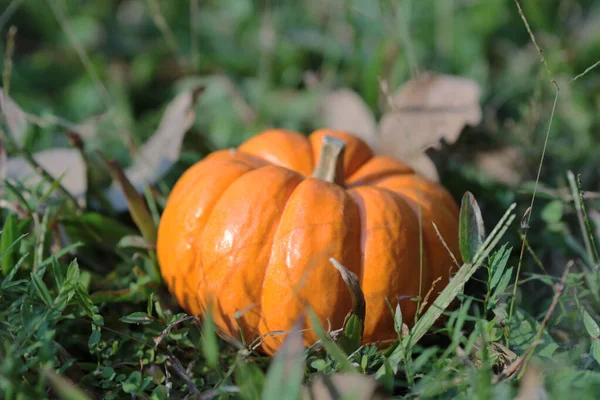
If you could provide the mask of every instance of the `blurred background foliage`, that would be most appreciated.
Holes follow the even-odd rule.
[[[433,153],[443,182],[458,199],[466,189],[475,193],[491,226],[510,202],[521,199],[523,213],[536,176],[555,94],[552,78],[561,88],[540,181],[550,189],[567,189],[566,169],[581,174],[584,189],[597,190],[600,128],[600,75],[594,70],[576,81],[570,81],[600,59],[600,4],[592,0],[524,0],[520,2],[553,75],[544,68],[513,0],[338,0],[316,1],[235,0],[171,1],[149,0],[108,0],[100,2],[80,0],[0,0],[0,32],[5,36],[10,25],[18,27],[10,95],[24,110],[41,117],[54,115],[93,130],[86,140],[87,151],[101,150],[126,165],[131,161],[130,152],[152,135],[167,103],[181,90],[201,81],[208,88],[196,105],[196,119],[185,140],[181,161],[167,178],[167,189],[186,167],[214,149],[235,146],[266,127],[281,127],[308,132],[320,126],[317,110],[321,95],[336,87],[349,87],[360,93],[377,117],[385,107],[385,97],[380,88],[380,78],[393,90],[419,72],[432,71],[470,77],[481,85],[484,120],[478,127],[467,129],[455,145]],[[25,147],[32,152],[45,148],[69,146],[64,127],[50,124],[28,130]],[[536,212],[531,224],[546,232],[538,237],[543,244],[554,239]],[[549,256],[554,247],[542,246],[540,257]]]

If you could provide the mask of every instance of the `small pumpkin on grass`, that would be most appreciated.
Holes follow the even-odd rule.
[[[457,204],[442,186],[419,176],[408,166],[392,158],[377,155],[361,140],[345,132],[318,130],[307,137],[291,131],[268,130],[250,139],[234,150],[216,151],[193,166],[182,175],[170,195],[159,226],[157,248],[161,271],[170,291],[186,311],[192,314],[210,312],[221,333],[249,342],[263,337],[262,351],[272,355],[283,342],[284,335],[268,335],[276,331],[289,331],[309,305],[324,326],[339,330],[352,307],[351,295],[339,272],[330,262],[332,258],[358,276],[366,303],[363,343],[373,343],[397,338],[392,311],[400,303],[404,323],[411,325],[417,313],[417,296],[424,297],[438,279],[428,303],[444,288],[457,267],[433,227],[434,222],[452,253],[459,259]],[[306,346],[318,340],[310,329],[303,332]]]

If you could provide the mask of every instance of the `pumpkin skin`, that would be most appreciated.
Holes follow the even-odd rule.
[[[339,273],[329,261],[332,257],[358,276],[366,303],[363,344],[392,340],[397,337],[389,304],[394,308],[400,303],[404,322],[411,326],[417,311],[416,296],[424,296],[431,290],[429,305],[447,284],[456,267],[433,227],[434,222],[452,253],[460,260],[458,245],[458,205],[442,186],[417,175],[410,167],[392,158],[375,155],[365,142],[345,132],[318,130],[307,137],[291,131],[269,130],[249,139],[236,150],[222,150],[211,154],[187,170],[177,182],[170,195],[159,225],[157,249],[161,272],[169,290],[188,313],[198,315],[210,312],[221,334],[250,343],[260,338],[263,342],[260,348],[265,354],[274,354],[285,339],[285,334],[268,334],[275,331],[288,332],[310,306],[324,326],[339,330],[352,306],[351,296]],[[334,136],[345,141],[345,150],[338,166],[337,184],[311,176],[320,157],[324,136]],[[306,346],[318,340],[310,329],[303,332]]]

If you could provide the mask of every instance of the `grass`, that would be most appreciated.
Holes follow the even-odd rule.
[[[600,398],[600,277],[598,271],[598,112],[600,82],[598,71],[600,7],[590,0],[383,1],[271,2],[232,0],[199,2],[42,0],[3,1],[0,10],[0,32],[3,38],[3,88],[28,115],[27,127],[18,139],[4,117],[2,121],[2,153],[34,163],[33,153],[58,147],[79,149],[85,157],[88,186],[84,203],[63,189],[64,182],[46,175],[43,181],[4,179],[0,189],[0,266],[0,396],[7,399],[72,398],[246,398],[295,398],[317,390],[316,377],[328,377],[339,390],[371,387],[361,379],[377,380],[380,393],[395,398],[533,398],[543,391],[550,398]],[[433,154],[443,183],[459,202],[467,190],[475,196],[463,206],[462,246],[465,263],[441,296],[408,332],[402,327],[401,312],[394,312],[399,339],[383,350],[331,338],[324,327],[317,329],[322,345],[304,350],[296,335],[290,335],[283,350],[270,360],[245,346],[220,340],[210,319],[188,318],[169,296],[156,269],[153,229],[173,184],[186,168],[213,150],[236,145],[265,127],[276,126],[308,132],[320,126],[314,112],[322,89],[347,86],[361,95],[377,116],[386,102],[378,82],[397,87],[416,73],[428,70],[470,77],[482,86],[483,123],[465,130],[457,143]],[[137,150],[152,135],[169,100],[199,82],[207,88],[194,107],[196,115],[177,162],[163,179],[130,204],[132,212],[109,209],[101,194],[114,178],[131,194],[118,166],[131,164]],[[518,166],[505,162],[491,172],[477,158],[507,148],[518,148]],[[502,174],[517,173],[519,184],[502,180]],[[456,296],[459,305],[451,312],[443,309]],[[443,326],[431,327],[441,312],[446,316]],[[489,234],[482,236],[478,208]]]

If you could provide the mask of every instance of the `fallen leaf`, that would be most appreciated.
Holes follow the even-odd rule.
[[[479,170],[483,172],[493,180],[504,184],[513,187],[519,184],[523,177],[524,164],[521,150],[517,147],[507,147],[500,149],[476,154],[475,159],[475,164]]]
[[[417,154],[416,156],[408,158],[400,159],[403,161],[415,170],[421,175],[435,182],[439,182],[439,175],[435,164],[430,157],[425,154]]]
[[[480,89],[476,82],[466,78],[437,74],[426,74],[407,82],[390,96],[390,110],[385,113],[377,125],[373,115],[359,95],[349,89],[339,89],[326,96],[320,105],[319,112],[325,128],[350,132],[368,143],[375,152],[393,157],[406,163],[422,175],[437,182],[439,178],[434,162],[424,153],[428,148],[439,148],[442,140],[449,144],[455,143],[465,126],[478,124],[482,118],[482,111],[479,103]]]
[[[162,118],[157,130],[152,136],[141,148],[137,153],[132,166],[125,169],[125,175],[139,193],[143,190],[145,185],[153,184],[165,174],[178,160],[184,136],[192,125],[195,117],[194,105],[197,98],[203,89],[201,88],[180,93],[168,106]],[[120,211],[127,209],[127,201],[117,182],[113,182],[105,194],[115,210]]]
[[[320,112],[322,116],[324,126],[329,129],[350,132],[362,139],[374,149],[379,149],[379,137],[377,131],[377,124],[371,111],[365,102],[358,94],[351,90],[346,88],[342,88],[334,91],[325,96],[320,105]]]
[[[548,395],[544,387],[542,373],[530,363],[526,368],[524,375],[520,381],[520,388],[515,400],[540,400],[547,399]]]
[[[75,149],[57,148],[53,148],[33,154],[33,159],[55,179],[57,179],[63,175],[61,182],[62,186],[77,199],[83,198],[87,189],[87,179],[85,169],[85,164],[79,151]],[[0,171],[0,175],[14,180],[21,181],[27,180],[31,184],[38,184],[44,180],[26,160],[20,157],[8,158],[5,171]]]
[[[476,125],[481,121],[482,113],[479,103],[480,89],[478,85],[470,79],[447,75],[427,74],[407,82],[392,95],[392,109],[381,118],[380,125],[382,151],[401,159],[407,159],[432,147],[437,148],[443,138],[450,145],[456,142],[465,125]]]
[[[303,387],[302,396],[302,400],[333,400],[343,398],[351,398],[357,400],[384,400],[393,398],[384,393],[375,379],[356,373],[338,373],[328,376],[320,376]]]
[[[8,96],[4,93],[3,89],[0,89],[0,113],[4,116],[8,130],[11,135],[16,142],[21,145],[27,130],[28,123],[26,113]]]

